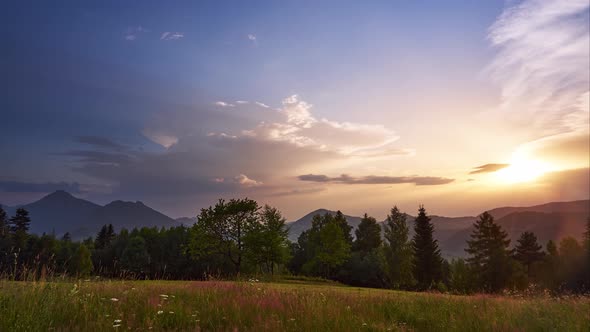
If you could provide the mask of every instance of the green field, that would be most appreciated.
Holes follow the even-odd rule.
[[[468,296],[406,292],[347,287],[332,284],[288,282],[284,283],[232,282],[133,281],[29,282],[0,281],[0,331],[98,331],[121,330],[142,331],[149,330],[190,331],[435,331],[588,331],[590,326],[590,297],[551,298],[547,297],[523,298],[482,295]]]

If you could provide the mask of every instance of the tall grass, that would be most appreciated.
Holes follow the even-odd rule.
[[[0,331],[98,331],[121,330],[222,331],[500,331],[588,331],[590,324],[590,298],[583,297],[552,298],[548,297],[518,298],[487,296],[460,296],[367,289],[318,284],[308,285],[297,283],[223,282],[136,281],[19,282],[5,280],[0,282]]]

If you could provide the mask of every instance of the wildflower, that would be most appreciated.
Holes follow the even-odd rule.
[[[164,313],[162,312],[164,311],[161,310],[157,311],[158,316],[159,315]]]
[[[120,300],[118,298],[114,298],[114,297],[110,299],[112,302],[117,302]]]
[[[169,314],[174,314],[174,311],[169,311]]]
[[[167,299],[168,297],[168,295],[164,294],[160,294],[159,296],[163,299]]]
[[[362,325],[364,327],[368,325],[367,323],[363,322]]]
[[[113,327],[116,328],[121,326],[121,324],[114,324]]]
[[[289,321],[295,321],[295,318],[290,318]]]
[[[115,319],[114,322],[116,324],[118,324],[122,322],[122,320],[120,319]]]

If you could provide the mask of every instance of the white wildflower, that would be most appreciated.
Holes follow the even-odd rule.
[[[162,312],[164,311],[161,310],[157,311],[158,316],[159,315],[164,313]]]
[[[112,302],[117,302],[120,300],[118,298],[114,298],[114,297],[110,299]]]

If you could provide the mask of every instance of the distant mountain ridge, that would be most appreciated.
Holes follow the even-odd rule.
[[[16,207],[2,207],[12,216],[18,207],[26,208],[32,221],[30,231],[37,234],[46,233],[54,233],[59,236],[69,231],[74,239],[95,235],[103,224],[113,224],[118,231],[122,228],[146,227],[168,227],[179,225],[175,220],[139,202],[114,201],[104,206],[99,205],[76,197],[64,191],[59,190],[46,196],[35,202]]]
[[[567,236],[571,236],[580,241],[585,230],[585,223],[590,214],[590,200],[579,200],[568,202],[554,202],[526,207],[503,207],[487,210],[508,234],[512,241],[511,245],[515,244],[522,232],[531,231],[536,234],[540,244],[545,245],[549,240],[558,241]],[[472,231],[472,227],[477,218],[476,216],[454,217],[449,217],[430,215],[435,228],[435,237],[444,256],[448,258],[465,256],[464,249]],[[293,222],[288,223],[290,241],[296,241],[300,234],[311,227],[311,221],[314,215],[328,213],[334,214],[337,212],[324,209],[318,209]],[[347,221],[353,228],[353,235],[362,218],[345,215]],[[409,237],[413,237],[413,216],[409,215],[407,221],[410,231]]]
[[[169,227],[183,225],[189,226],[196,222],[196,217],[185,217],[174,219],[147,206],[141,202],[114,201],[103,206],[76,197],[64,191],[56,191],[35,202],[16,207],[2,206],[11,217],[18,207],[22,207],[28,210],[32,219],[31,232],[39,234],[44,233],[54,233],[58,236],[68,232],[76,239],[95,235],[103,224],[113,224],[117,231],[123,228],[131,229],[137,227]],[[488,210],[509,235],[513,245],[522,232],[531,231],[536,234],[541,244],[545,245],[548,240],[558,241],[564,237],[571,236],[580,240],[585,230],[585,223],[590,214],[590,200],[579,200],[568,202],[554,202],[526,207],[502,207]],[[435,237],[444,256],[448,258],[465,256],[464,249],[477,216],[449,217],[430,215],[435,228]],[[313,215],[326,213],[335,214],[336,210],[318,209],[307,214],[295,221],[287,223],[290,241],[296,242],[300,234],[311,227]],[[361,221],[361,217],[345,215],[347,221],[353,228],[353,234]],[[407,221],[410,229],[410,237],[413,236],[413,216],[408,215]]]

